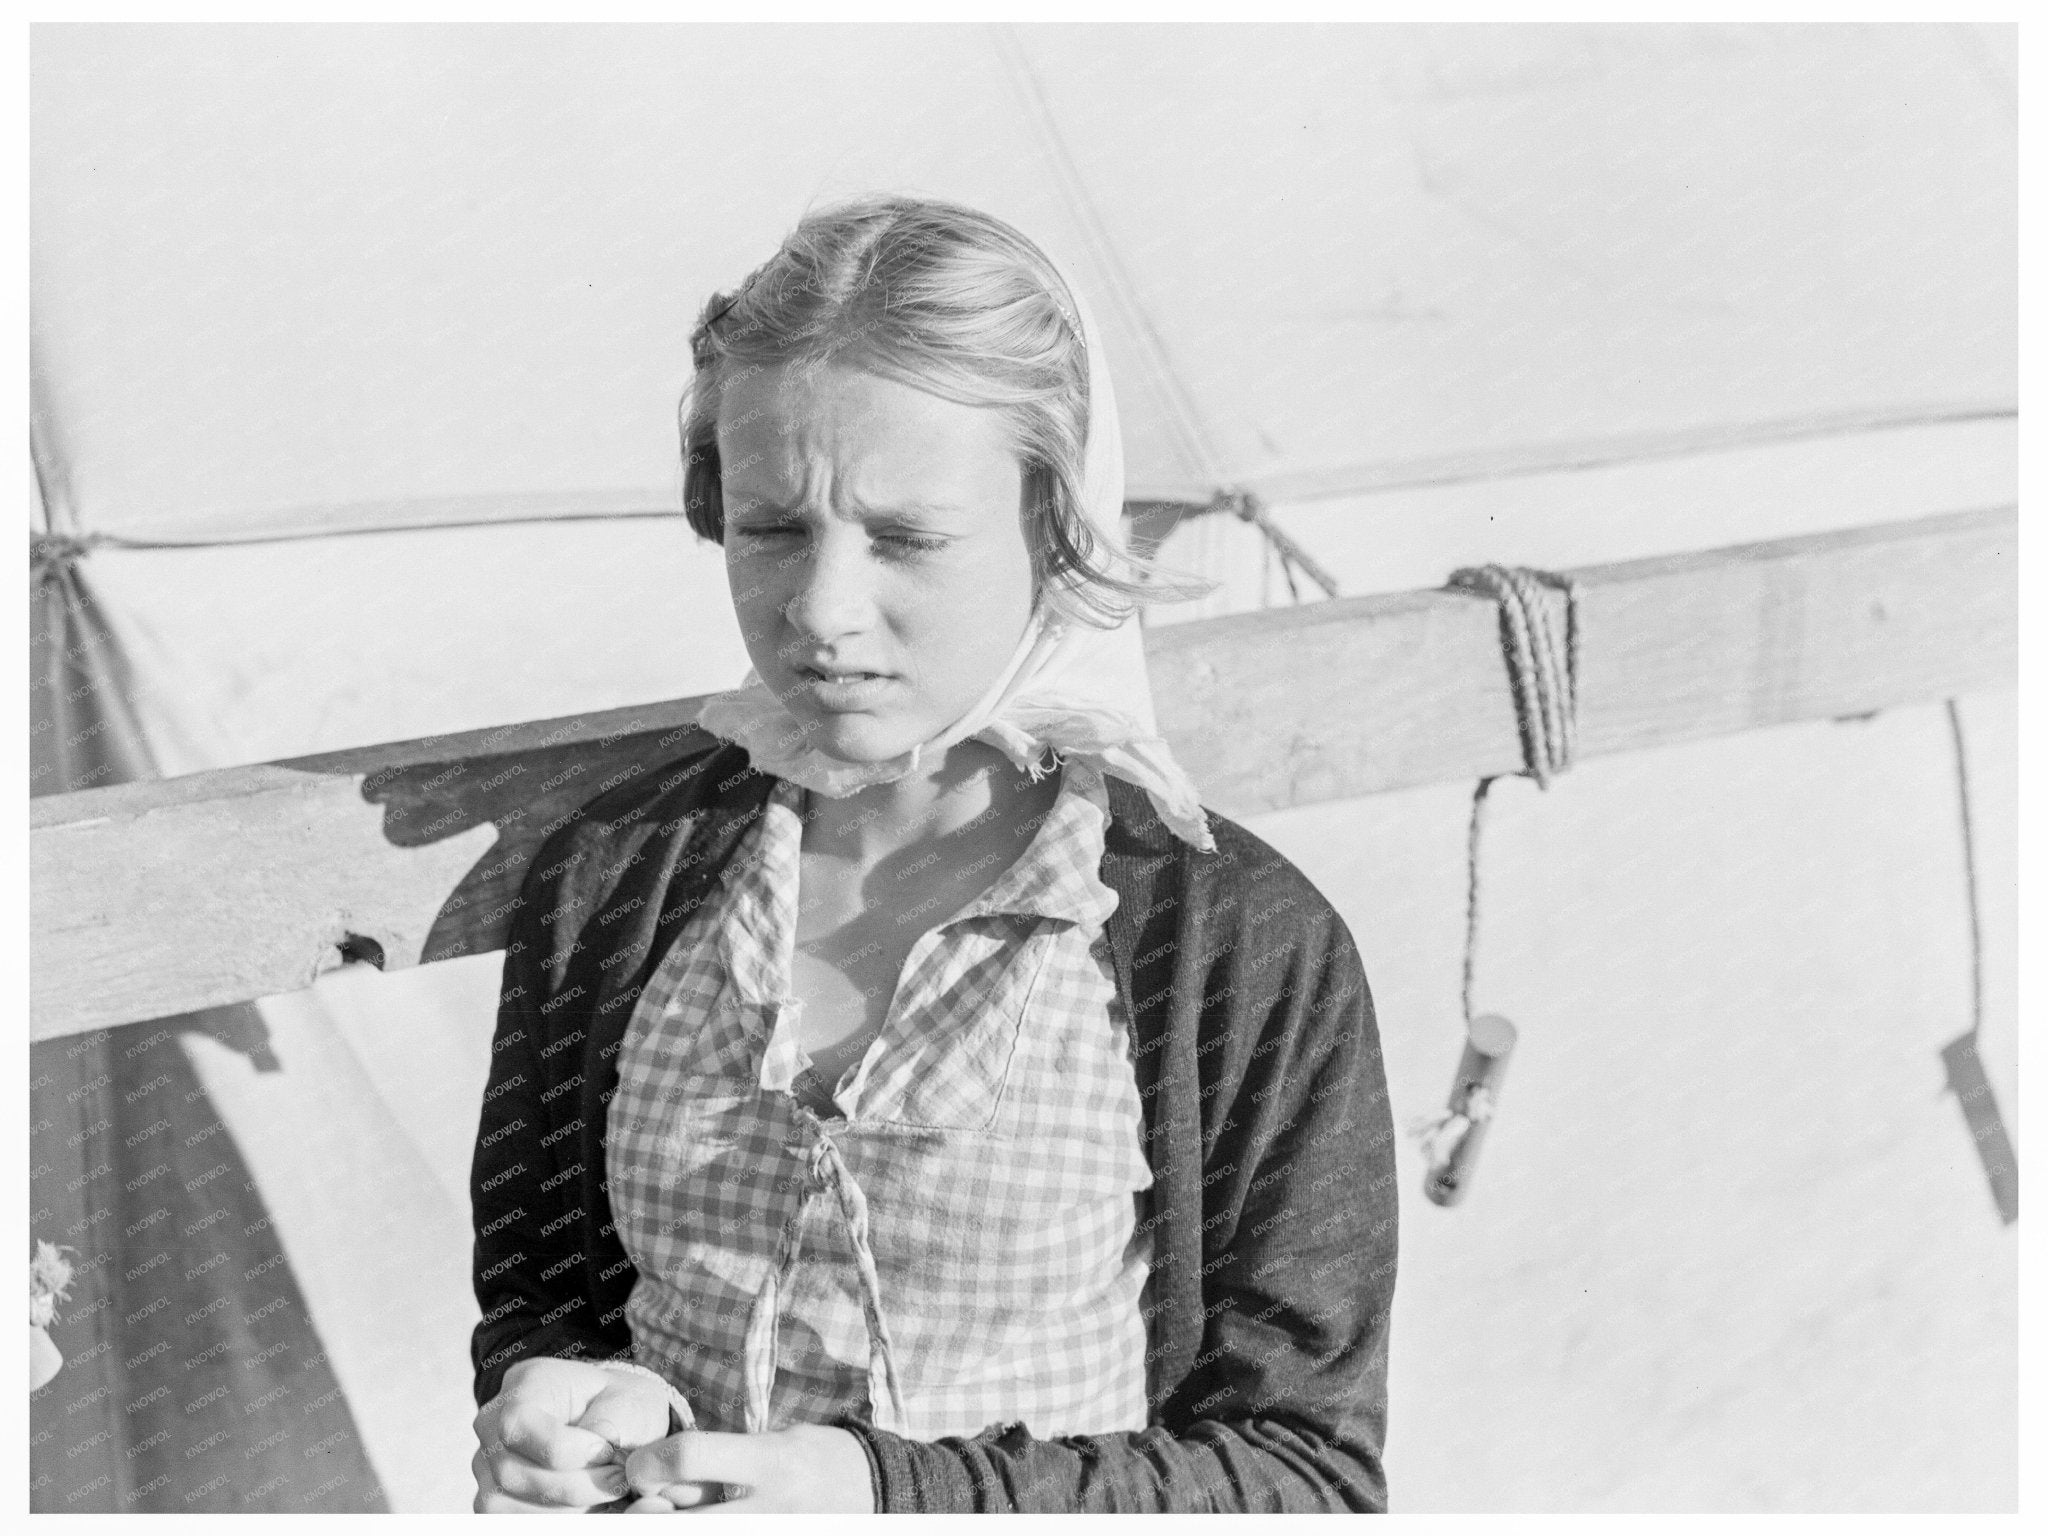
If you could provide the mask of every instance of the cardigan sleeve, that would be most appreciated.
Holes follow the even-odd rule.
[[[1157,1422],[1140,1431],[1037,1439],[1022,1423],[992,1425],[975,1436],[919,1442],[843,1418],[869,1452],[879,1508],[885,1511],[1265,1512],[1386,1510],[1384,1443],[1389,1327],[1397,1244],[1394,1138],[1373,1005],[1350,937],[1331,913],[1329,932],[1281,976],[1253,983],[1248,965],[1234,971],[1231,1024],[1258,1041],[1222,1122],[1236,1130],[1217,1136],[1203,1181],[1231,1182],[1243,1197],[1202,1218],[1217,1229],[1203,1247],[1203,1348]]]
[[[573,1115],[578,1096],[550,1080],[564,1069],[553,1063],[581,1061],[579,1051],[543,1048],[555,1040],[542,1004],[547,991],[548,928],[538,918],[550,906],[538,883],[530,881],[516,906],[507,942],[490,1069],[470,1178],[474,1233],[473,1284],[482,1315],[472,1335],[475,1398],[480,1406],[495,1398],[512,1363],[528,1357],[619,1358],[630,1352],[630,1331],[621,1320],[607,1326],[591,1313],[585,1270],[580,1126],[551,1125],[551,1116]]]

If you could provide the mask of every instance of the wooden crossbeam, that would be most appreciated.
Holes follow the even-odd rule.
[[[41,798],[31,802],[31,1038],[70,1034],[294,990],[352,957],[394,968],[497,949],[531,856],[551,828],[603,788],[659,769],[709,740],[691,724],[700,700],[688,699]],[[2016,512],[2004,508],[1576,570],[1584,643],[1578,691],[1581,757],[1940,699],[2010,685],[2017,670]],[[1234,815],[1517,770],[1522,761],[1493,604],[1469,593],[1434,590],[1354,598],[1151,629],[1147,645],[1161,727],[1209,803]]]

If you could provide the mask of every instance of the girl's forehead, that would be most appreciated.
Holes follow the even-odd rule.
[[[999,409],[966,405],[864,370],[831,366],[820,370],[764,370],[736,380],[721,394],[718,434],[728,497],[767,499],[828,490],[894,503],[908,501],[937,507],[978,505],[993,496],[1013,501],[1022,471]]]

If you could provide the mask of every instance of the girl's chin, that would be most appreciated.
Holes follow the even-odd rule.
[[[921,742],[928,739],[930,733],[909,735],[898,729],[877,729],[872,722],[842,718],[820,721],[810,740],[810,745],[827,756],[849,765],[869,765],[890,762],[904,755]]]

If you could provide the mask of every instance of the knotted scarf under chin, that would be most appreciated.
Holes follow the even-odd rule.
[[[1080,759],[1143,790],[1170,831],[1208,853],[1216,847],[1193,785],[1151,725],[1101,695],[1119,672],[1100,654],[1104,641],[1116,646],[1127,637],[1074,622],[1033,618],[1010,664],[981,702],[947,730],[893,758],[870,763],[848,762],[809,745],[815,729],[798,718],[752,670],[738,689],[712,696],[701,708],[696,723],[714,735],[742,746],[757,769],[829,798],[845,798],[871,786],[906,778],[959,741],[976,740],[997,748],[1016,767],[1039,779],[1065,759]]]

